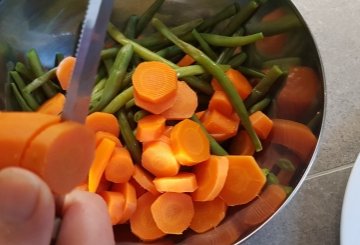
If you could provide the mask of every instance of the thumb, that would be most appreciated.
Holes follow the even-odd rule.
[[[47,185],[38,177],[34,174],[24,169],[18,168],[7,168],[0,171],[0,244],[6,244],[10,245],[17,244],[49,244],[51,238],[55,214],[55,207],[53,197]]]

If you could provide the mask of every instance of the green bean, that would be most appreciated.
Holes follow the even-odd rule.
[[[121,130],[121,134],[125,144],[131,155],[133,159],[133,160],[136,164],[140,164],[141,162],[141,148],[140,144],[136,139],[131,128],[126,115],[124,111],[121,110],[118,115],[118,119]]]
[[[118,94],[123,86],[122,82],[126,74],[126,72],[133,54],[133,48],[131,44],[127,44],[120,49],[117,55],[111,71],[109,76],[105,83],[104,88],[103,94],[99,102],[95,107],[92,112],[94,111],[101,110]]]
[[[33,92],[33,91],[42,86],[48,82],[52,79],[56,77],[56,73],[57,67],[54,68],[48,71],[35,79],[24,88],[24,92],[29,93]]]
[[[64,54],[60,53],[56,53],[55,56],[55,66],[58,66],[60,62],[64,59]]]
[[[32,73],[23,63],[19,62],[17,62],[15,66],[15,71],[16,71],[23,77],[28,80],[33,80],[35,77],[33,73],[32,75]]]
[[[271,171],[267,168],[263,168],[261,169],[265,177],[267,177],[267,176],[270,172]]]
[[[109,23],[108,28],[108,32],[111,37],[116,41],[123,45],[128,44],[132,44],[135,53],[139,55],[142,59],[150,61],[159,61],[164,63],[175,69],[179,67],[178,66],[172,62],[166,59],[151,51],[131,40],[126,38],[112,23]],[[189,76],[191,77],[184,77],[183,80],[188,83],[191,87],[195,88],[204,93],[210,95],[213,93],[213,89],[212,89],[211,85],[201,80],[194,76]]]
[[[126,74],[124,80],[123,78],[122,87],[121,89],[123,89],[127,87],[131,84],[132,78],[133,72],[134,74],[134,69],[132,70]]]
[[[263,34],[260,32],[258,33],[246,36],[240,36],[232,37],[213,34],[205,33],[201,33],[201,35],[207,43],[208,43],[213,46],[228,47],[237,47],[247,45],[255,42],[264,38]]]
[[[45,72],[42,66],[38,55],[35,49],[30,49],[26,54],[29,64],[32,70],[36,77],[40,77],[40,76],[44,75]],[[57,92],[55,89],[48,84],[43,82],[42,87],[44,91],[44,92],[48,98],[50,98],[54,96]]]
[[[199,65],[192,65],[190,66],[180,67],[176,69],[178,79],[179,78],[180,78],[197,75],[201,75],[208,72],[201,66]],[[232,67],[229,65],[220,65],[224,72],[225,71],[229,70]]]
[[[290,196],[290,195],[293,191],[294,190],[293,187],[289,186],[282,186],[282,188],[283,188],[285,192],[287,197]]]
[[[268,172],[267,179],[267,183],[268,185],[275,184],[279,184],[279,181],[277,177],[274,173],[270,172],[269,174]]]
[[[228,62],[228,63],[231,67],[236,68],[243,64],[247,58],[247,54],[243,52],[242,52],[240,53],[239,53],[232,57]]]
[[[275,65],[277,65],[280,69],[284,71],[288,71],[289,69],[290,68],[294,66],[298,66],[302,63],[300,58],[298,57],[289,57],[285,58],[282,58],[270,60],[263,62],[262,67],[266,69],[266,68],[270,68]]]
[[[197,41],[200,45],[200,46],[205,54],[210,58],[215,61],[216,59],[217,61],[217,55],[212,49],[209,45],[197,31],[195,28],[192,32],[192,34]]]
[[[147,26],[151,20],[161,7],[165,0],[155,0],[153,4],[141,15],[138,21],[136,28],[136,36],[139,36]]]
[[[223,64],[227,64],[231,58],[234,54],[237,48],[225,48],[220,54],[216,62],[216,63]],[[241,28],[232,35],[234,36],[240,36],[244,35],[245,29],[243,28]]]
[[[103,94],[103,89],[99,89],[97,92],[93,93],[92,94],[90,100],[89,106],[89,110],[90,112],[95,111],[94,109],[99,102]]]
[[[153,18],[152,23],[157,29],[161,33],[165,36],[175,44],[179,46],[184,52],[188,54],[201,65],[211,74],[215,77],[225,92],[228,96],[233,105],[234,109],[240,118],[244,127],[247,131],[252,140],[257,151],[261,151],[262,147],[261,143],[250,122],[248,113],[242,100],[236,90],[233,84],[220,67],[200,50],[189,44],[183,41],[176,36],[171,33],[168,29],[159,19]]]
[[[150,113],[144,110],[140,110],[138,111],[134,114],[133,118],[136,123],[140,121],[138,120],[140,120],[146,116],[150,114]]]
[[[209,134],[204,126],[196,115],[193,115],[190,119],[197,123],[201,127],[203,131],[206,135],[209,141],[211,149],[212,154],[222,156],[228,155],[228,154],[224,148]]]
[[[223,30],[222,35],[226,36],[230,36],[232,35],[251,17],[254,12],[258,9],[259,5],[256,1],[250,1],[242,8],[241,8],[239,12],[235,15],[233,17],[229,23]]]
[[[182,50],[175,45],[171,45],[173,46],[170,46],[166,48],[162,49],[155,53],[164,58],[169,58],[169,57],[171,58],[175,56],[180,55],[182,52],[183,54]]]
[[[114,60],[112,58],[108,58],[108,59],[103,60],[103,63],[106,71],[108,75],[110,75],[113,64],[114,64]]]
[[[137,43],[145,47],[152,47],[156,45],[166,45],[171,43],[168,39],[164,38],[161,34],[157,33],[156,33],[149,35],[139,40],[135,40]],[[171,28],[172,31],[177,35],[182,36],[190,32],[200,24],[203,22],[203,19],[199,18],[178,26]]]
[[[92,95],[93,95],[103,90],[105,86],[106,78],[104,78],[100,80],[94,87],[92,91]]]
[[[113,47],[112,48],[104,49],[101,51],[100,55],[102,60],[108,59],[111,58],[115,58],[115,57],[117,54],[119,50],[119,48]]]
[[[226,19],[236,14],[237,10],[237,8],[236,4],[232,4],[225,7],[225,8],[221,10],[217,13],[210,17],[204,20],[204,21],[197,29],[200,31],[204,31],[216,25]]]
[[[102,79],[106,77],[107,73],[106,75],[106,70],[104,66],[100,66],[97,73],[95,80],[95,83],[93,84],[98,84]]]
[[[114,98],[110,101],[110,103],[101,111],[113,114],[115,113],[123,107],[127,102],[133,98],[133,87],[131,86],[120,93]]]
[[[294,172],[296,169],[292,162],[288,159],[284,158],[280,158],[276,163],[277,166],[282,170],[288,171],[290,172]]]
[[[248,97],[245,102],[245,106],[248,108],[255,104],[263,98],[264,98],[270,89],[273,85],[283,73],[281,69],[277,66],[273,66],[267,73],[263,79],[254,87],[251,93]]]
[[[271,102],[271,98],[269,97],[265,97],[265,98],[261,100],[252,106],[251,107],[249,110],[249,114],[252,114],[258,111],[263,111]]]
[[[33,111],[32,109],[26,102],[22,96],[19,90],[16,85],[17,84],[11,83],[10,82],[10,87],[12,90],[18,103],[22,110],[23,111]]]
[[[240,67],[236,68],[245,75],[256,78],[264,78],[265,76],[265,74],[261,72],[254,69],[248,68],[249,67],[240,66]]]
[[[132,99],[128,101],[125,105],[125,109],[128,110],[132,108],[132,107],[136,105],[135,103],[135,99],[133,97]]]
[[[40,105],[30,93],[25,93],[23,90],[26,86],[25,82],[23,80],[17,71],[10,71],[9,73],[15,83],[19,89],[20,93],[26,102],[30,107],[33,111],[37,110]]]
[[[128,111],[127,112],[127,119],[130,127],[133,131],[134,135],[136,131],[134,133],[135,128],[136,130],[137,125],[135,121],[134,120],[134,113],[132,110]]]
[[[294,14],[288,14],[276,20],[269,21],[263,22],[258,22],[247,25],[246,28],[247,33],[251,34],[253,33],[262,32],[265,36],[269,36],[278,34],[294,30],[294,29],[302,27],[302,24],[298,17]]]
[[[124,30],[124,34],[127,38],[134,39],[136,38],[136,28],[139,20],[139,16],[135,15],[132,15],[129,17]]]

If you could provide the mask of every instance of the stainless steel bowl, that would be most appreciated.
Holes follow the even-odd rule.
[[[80,0],[76,1],[68,0],[57,1],[41,0],[0,0],[0,72],[0,108],[9,110],[13,108],[14,103],[9,95],[7,84],[7,71],[12,68],[17,60],[24,61],[25,52],[31,48],[37,49],[43,64],[47,67],[53,66],[55,53],[60,52],[66,55],[73,54],[87,1]],[[294,55],[301,57],[304,65],[312,67],[316,72],[319,78],[320,93],[312,99],[317,105],[315,109],[321,113],[319,128],[315,131],[316,137],[320,138],[324,118],[325,96],[325,87],[323,71],[319,54],[310,32],[302,17],[290,0],[279,0],[277,1],[267,1],[251,19],[249,23],[258,23],[261,17],[278,7],[285,7],[287,11],[301,22],[301,27],[291,31],[292,37],[297,43],[290,52],[296,51]],[[185,0],[167,0],[157,15],[169,25],[178,24],[190,19],[209,16],[218,11],[224,6],[233,2],[233,0],[212,1],[208,0],[189,1]],[[247,233],[236,237],[236,229],[230,229],[228,234],[221,234],[211,231],[207,233],[207,242],[219,245],[233,243],[239,244],[255,233],[290,201],[300,187],[314,162],[317,151],[317,147],[308,162],[296,174],[291,182],[294,189],[292,193],[277,211],[265,222]],[[116,0],[111,21],[117,25],[121,26],[130,14],[141,14],[154,0],[140,0],[124,1]],[[117,241],[126,244],[141,244],[133,237],[129,236],[129,232],[120,228],[115,228]],[[190,238],[200,236],[187,231],[181,239],[175,238],[157,242],[156,244],[171,244],[175,243],[194,244],[185,242]],[[252,59],[250,66],[256,66],[256,59]],[[240,5],[245,4],[247,0],[238,0]],[[229,237],[231,233],[232,239],[221,239],[221,236]],[[231,221],[233,213],[226,218]],[[309,119],[305,117],[298,120],[304,121]],[[252,52],[250,47],[248,52]]]

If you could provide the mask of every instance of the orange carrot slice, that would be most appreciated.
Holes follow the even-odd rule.
[[[154,178],[153,182],[157,191],[162,192],[173,192],[177,193],[190,192],[194,192],[197,188],[198,187],[195,174],[191,173],[180,173],[175,176],[171,177],[166,177]]]
[[[117,119],[113,114],[102,112],[95,112],[87,116],[86,120],[85,125],[90,128],[95,132],[102,131],[110,133],[117,137],[119,136],[120,130],[119,124]]]
[[[255,152],[255,148],[253,142],[252,142],[250,137],[246,131],[244,130],[240,130],[237,134],[231,141],[231,142],[229,146],[229,153],[232,155],[254,155]]]
[[[147,173],[141,167],[137,165],[135,165],[135,170],[133,176],[133,178],[141,187],[150,192],[154,195],[158,195],[159,194],[155,187],[153,183],[153,178]]]
[[[178,82],[177,91],[175,97],[175,101],[174,105],[167,110],[161,113],[161,115],[165,117],[166,119],[175,120],[180,120],[184,119],[189,118],[194,114],[196,109],[198,105],[198,100],[197,95],[185,82],[181,81]]]
[[[209,142],[204,132],[198,124],[188,119],[185,119],[175,125],[171,132],[170,139],[171,147],[174,153],[176,158],[180,164],[185,165],[191,166],[206,160],[210,158],[210,147]]]
[[[175,176],[179,172],[180,166],[177,161],[171,150],[170,146],[162,141],[155,141],[146,145],[146,147],[142,154],[142,166],[151,173],[157,177],[164,177]]]
[[[136,235],[139,238],[144,241],[152,241],[160,238],[166,235],[157,226],[155,222],[151,211],[151,207],[157,197],[149,192],[147,192],[140,197],[137,201],[137,206],[136,210],[130,218],[130,226],[132,233]]]
[[[198,233],[202,233],[212,229],[219,225],[224,218],[226,213],[227,207],[225,203],[221,198],[218,197],[213,200],[205,202],[194,202],[194,207],[195,213],[190,225],[190,228],[194,231]]]
[[[229,164],[229,169],[228,173],[223,189],[221,190],[220,197],[225,201],[228,206],[231,206],[245,204],[249,202],[258,196],[263,187],[266,182],[265,176],[255,160],[252,156],[226,156],[228,160]]]
[[[43,103],[37,110],[37,112],[46,114],[55,115],[59,115],[62,113],[65,102],[65,95],[61,93],[57,93],[57,94],[48,100]]]
[[[23,152],[24,152],[33,138],[43,130],[52,125],[60,122],[60,117],[52,115],[43,114],[39,113],[25,112],[0,112],[0,146],[0,169],[10,166],[18,166],[20,163]]]
[[[226,95],[223,91],[217,90],[219,91],[215,91],[210,100],[209,103],[208,109],[211,110],[215,110],[228,117],[232,116],[232,115],[234,111],[231,103]]]
[[[261,111],[254,112],[256,113],[251,114],[249,118],[252,125],[255,131],[261,140],[262,139],[266,139],[271,131],[273,126],[273,123],[271,119]]]
[[[96,143],[96,147],[104,138],[106,138],[115,142],[117,147],[122,147],[122,144],[119,138],[112,134],[108,132],[102,131],[97,131],[95,134]]]
[[[155,103],[161,103],[168,100],[176,94],[177,86],[177,78],[176,71],[168,65],[164,63],[156,61],[141,62],[136,68],[132,76],[133,87],[140,99],[148,102]]]
[[[164,117],[160,115],[148,115],[138,121],[136,132],[136,139],[140,142],[144,142],[153,141],[158,138],[159,138],[162,133],[164,132],[165,128],[165,121],[166,121],[165,117]]]
[[[175,95],[167,100],[160,103],[154,103],[146,101],[140,98],[136,91],[134,91],[133,96],[134,96],[135,104],[139,107],[154,114],[160,114],[173,106],[175,102]]]
[[[194,209],[193,202],[190,196],[184,193],[174,193],[168,192],[158,196],[151,206],[151,213],[155,222],[157,227],[163,232],[167,234],[182,234],[190,225],[192,219],[194,215]]]
[[[116,147],[114,150],[112,155],[107,165],[106,166],[104,174],[106,179],[114,183],[124,183],[128,181],[132,176],[135,170],[134,169],[134,164],[132,160],[131,156],[128,150],[124,148]]]
[[[119,222],[122,218],[124,213],[124,209],[125,199],[122,193],[116,192],[106,191],[104,191],[100,193],[100,195],[104,200],[106,203],[108,211],[111,221],[112,225],[115,225],[119,223]]]
[[[137,206],[137,200],[136,191],[134,187],[128,182],[120,184],[114,184],[111,189],[113,191],[121,193],[124,197],[125,202],[124,203],[123,213],[121,218],[118,222],[118,224],[122,224],[128,221],[135,211]]]
[[[99,184],[107,165],[109,161],[110,160],[115,148],[115,142],[105,138],[102,141],[97,147],[95,151],[95,157],[93,163],[92,163],[90,168],[88,181],[89,187],[89,192],[96,192]]]
[[[282,119],[273,119],[273,128],[270,139],[273,143],[282,145],[286,147],[292,151],[300,157],[303,162],[307,162],[307,161],[314,150],[317,140],[315,136],[312,132],[306,125],[293,121]]]
[[[69,87],[76,61],[76,58],[71,56],[67,56],[69,57],[65,57],[59,64],[56,71],[56,75],[61,86],[63,90],[67,90],[68,88]]]
[[[176,64],[181,67],[189,66],[194,63],[195,63],[195,61],[190,55],[186,54],[185,54],[181,60]]]
[[[68,192],[84,181],[88,172],[94,156],[95,146],[95,138],[92,131],[80,124],[74,122],[66,121],[61,123],[55,124],[46,128],[33,138],[25,151],[21,161],[21,166],[30,170],[39,175],[48,185],[53,192],[60,195]]]
[[[195,166],[194,171],[198,184],[198,189],[192,193],[192,197],[194,201],[210,201],[215,199],[223,188],[228,175],[229,163],[228,158],[221,156],[216,156],[212,155],[209,160],[206,161]]]

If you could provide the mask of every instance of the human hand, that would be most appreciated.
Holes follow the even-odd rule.
[[[12,167],[0,170],[0,244],[14,245],[27,244],[50,244],[54,227],[55,213],[55,200],[48,186],[37,176],[29,171],[19,168]],[[106,208],[104,201],[96,194],[75,190],[65,196],[62,206],[59,211],[62,218],[61,226],[57,238],[56,244],[62,245],[81,244],[115,244],[111,223]]]

